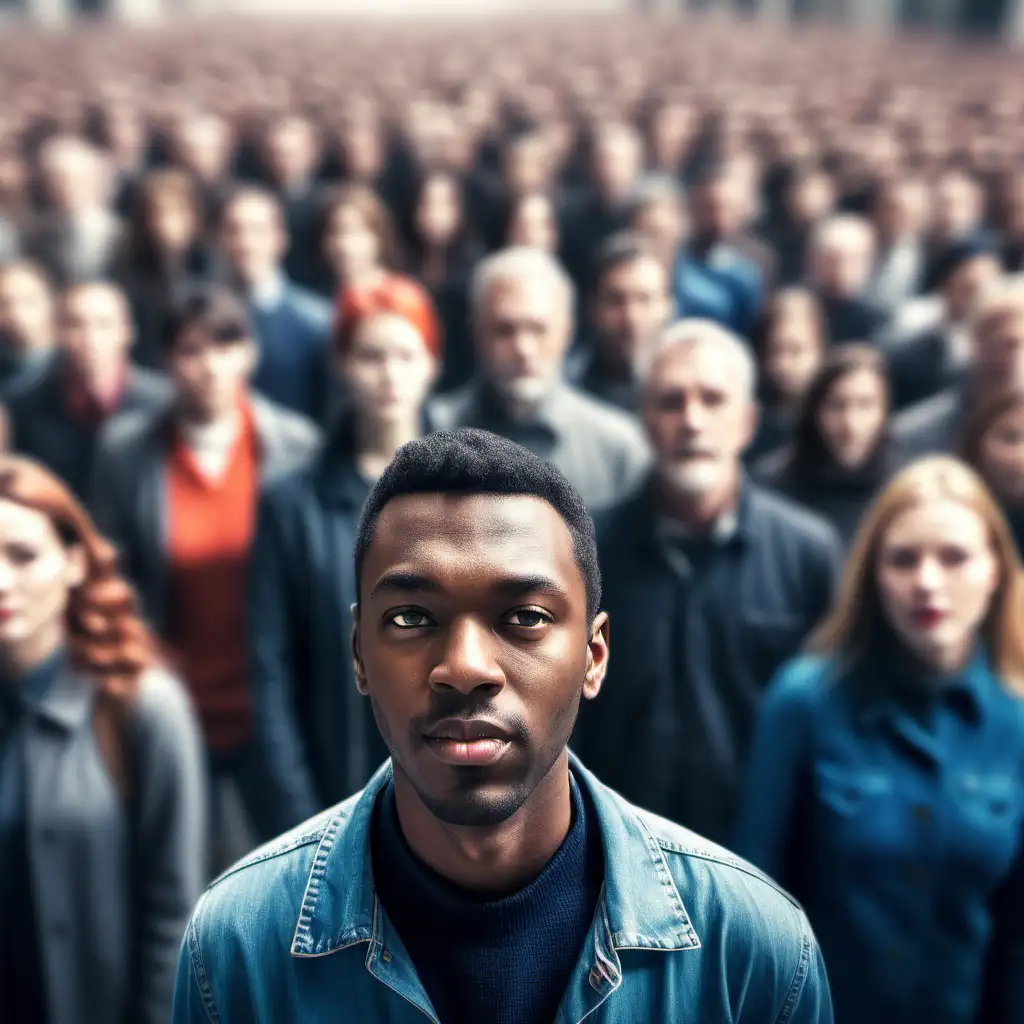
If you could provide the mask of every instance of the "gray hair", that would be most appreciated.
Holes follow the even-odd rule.
[[[745,401],[756,400],[757,374],[757,364],[751,348],[743,339],[714,321],[705,319],[690,318],[678,320],[663,331],[647,357],[638,368],[641,380],[646,390],[658,364],[668,353],[700,347],[716,348],[735,366],[735,381]]]
[[[686,202],[687,194],[683,186],[671,176],[666,174],[653,173],[640,176],[630,193],[628,201],[629,218],[635,217],[638,212],[652,205],[665,202],[681,206]]]
[[[571,279],[557,259],[542,250],[526,246],[516,246],[501,250],[480,261],[474,270],[471,287],[471,305],[472,323],[477,324],[486,301],[496,284],[540,278],[548,281],[565,313],[569,326],[573,322],[575,307],[575,289]]]

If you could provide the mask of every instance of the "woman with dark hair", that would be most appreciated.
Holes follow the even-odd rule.
[[[792,288],[778,291],[768,303],[755,333],[754,344],[760,372],[760,418],[758,432],[745,457],[748,464],[790,443],[804,396],[820,366],[827,346],[824,318],[816,297],[806,289]]]
[[[899,459],[889,436],[889,399],[884,358],[872,346],[851,343],[831,350],[807,391],[793,433],[791,447],[763,459],[754,467],[757,478],[827,518],[848,543],[864,510],[897,467]]]
[[[443,327],[446,356],[443,374],[437,384],[437,389],[443,391],[463,385],[472,377],[475,362],[469,328],[469,284],[473,266],[482,254],[482,248],[474,237],[466,216],[464,192],[459,178],[449,171],[433,170],[422,175],[416,191],[410,223],[407,228],[408,271],[428,289]]]
[[[65,1024],[164,1023],[169,1019],[176,957],[191,908],[205,883],[205,811],[199,735],[186,697],[177,680],[159,666],[154,641],[136,614],[134,594],[117,572],[115,553],[65,486],[34,462],[0,454],[0,921],[0,986],[3,1021]]]
[[[176,170],[160,170],[147,175],[140,183],[133,231],[119,260],[118,278],[128,294],[136,327],[136,337],[133,361],[149,369],[161,369],[161,339],[170,310],[196,281],[207,276],[211,268],[210,255],[202,236],[203,224],[199,197],[194,182],[186,173]]]
[[[836,603],[808,645],[811,653],[785,665],[769,688],[760,709],[733,848],[788,889],[806,910],[828,967],[837,1024],[1019,1024],[1024,1018],[1024,573],[1005,520],[979,477],[963,463],[944,455],[916,461],[891,482],[867,513],[853,545]]]
[[[1001,506],[1009,524],[1019,551],[1024,552],[1024,389],[1012,389],[992,396],[980,405],[968,422],[961,446],[962,457],[979,472]]]
[[[378,195],[364,184],[350,184],[341,186],[328,195],[324,203],[319,234],[321,263],[318,275],[317,290],[329,297],[337,297],[349,288],[374,287],[396,269],[398,261],[395,233],[390,214]]]
[[[347,412],[313,463],[283,477],[266,490],[260,504],[248,588],[248,676],[254,691],[256,737],[275,787],[274,802],[286,808],[292,825],[359,789],[386,755],[366,703],[356,692],[348,647],[355,590],[351,570],[359,515],[368,490],[401,445],[426,431],[423,409],[441,358],[441,337],[429,296],[418,283],[394,276],[383,287],[349,291],[341,308],[342,324],[336,335],[335,365],[350,398]]]
[[[561,244],[561,232],[557,208],[551,197],[544,192],[528,192],[513,200],[506,206],[501,235],[501,245],[508,247],[522,246],[538,248],[553,255],[559,255]]]

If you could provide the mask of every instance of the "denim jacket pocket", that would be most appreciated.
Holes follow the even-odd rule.
[[[1016,819],[1019,815],[1022,796],[1020,782],[1008,774],[987,774],[965,773],[959,777],[955,791],[957,800],[963,810],[974,823],[984,825],[998,825],[1011,818]]]
[[[815,785],[820,798],[827,807],[846,817],[856,816],[873,802],[887,795],[892,789],[891,779],[886,775],[878,772],[862,771],[829,764],[819,764],[815,770]]]

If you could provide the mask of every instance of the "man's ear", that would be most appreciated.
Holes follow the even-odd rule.
[[[591,700],[598,696],[606,675],[609,655],[609,638],[610,632],[609,617],[606,612],[600,612],[593,620],[588,648],[587,665],[583,688],[583,699]]]
[[[360,651],[359,620],[359,609],[358,604],[352,604],[351,609],[353,624],[351,635],[351,644],[356,687],[360,694],[368,695],[368,686]]]

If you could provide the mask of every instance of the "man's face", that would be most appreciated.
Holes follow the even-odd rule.
[[[497,391],[513,401],[528,403],[540,401],[551,391],[559,376],[570,334],[569,314],[562,306],[553,283],[539,276],[495,281],[483,301],[478,326],[479,348],[485,372]]]
[[[669,317],[671,307],[666,271],[654,258],[642,257],[614,267],[607,272],[600,283],[595,301],[594,318],[599,344],[606,354],[624,367],[633,367],[651,344]]]
[[[981,254],[965,262],[955,269],[946,282],[944,289],[948,318],[955,323],[962,322],[973,312],[981,295],[1001,274],[1002,268],[996,256],[989,254]]]
[[[646,236],[666,266],[674,265],[676,254],[688,230],[687,214],[682,202],[666,197],[646,204],[636,211],[632,220],[632,227]]]
[[[255,360],[255,347],[252,341],[247,339],[224,343],[214,342],[198,327],[191,327],[177,340],[170,354],[169,375],[184,407],[202,420],[210,420],[229,413],[241,399],[253,369]]]
[[[86,147],[56,145],[52,151],[43,158],[41,168],[45,191],[50,197],[56,209],[65,214],[75,214],[89,209],[99,203],[99,183],[100,173],[98,159]]]
[[[681,492],[698,496],[712,492],[729,481],[736,473],[740,456],[749,443],[756,423],[755,407],[738,382],[735,361],[715,346],[697,343],[690,346],[678,346],[660,356],[652,368],[644,399],[644,421],[662,477]]]
[[[246,196],[235,200],[224,212],[221,228],[221,246],[233,271],[244,284],[251,285],[258,283],[276,270],[286,246],[285,234],[279,213],[271,203],[259,196]]]
[[[308,122],[295,117],[275,125],[265,138],[264,153],[267,166],[277,183],[285,185],[295,182],[305,182],[314,171],[317,158],[317,143],[313,128]]]
[[[834,240],[824,245],[813,256],[812,277],[816,286],[825,296],[835,298],[854,298],[863,291],[871,272],[873,253],[870,244],[852,237]]]
[[[492,827],[513,817],[564,756],[582,696],[596,697],[604,677],[607,655],[607,618],[603,613],[588,621],[585,582],[574,558],[571,534],[558,513],[542,499],[525,496],[417,494],[394,499],[382,510],[361,574],[361,596],[353,639],[358,687],[370,698],[378,726],[392,756],[397,786],[408,786],[435,818],[452,825]]]
[[[105,285],[86,285],[73,290],[63,299],[59,324],[59,343],[71,362],[88,381],[107,378],[124,365],[132,338],[131,324],[126,304],[122,296],[112,287]]]
[[[1024,387],[1024,310],[1005,313],[988,323],[983,330],[975,332],[975,355],[977,368],[987,385],[1000,388]]]
[[[694,206],[694,217],[696,230],[703,236],[717,240],[724,240],[735,237],[742,231],[746,213],[744,192],[739,177],[735,175],[729,178],[717,180],[707,185],[698,192]]]
[[[54,317],[53,301],[48,286],[38,275],[29,270],[15,267],[0,275],[0,333],[6,341],[24,349],[41,348],[52,344]]]
[[[613,131],[601,135],[595,144],[593,171],[594,184],[602,197],[609,202],[617,202],[629,191],[641,169],[641,156],[639,144],[629,133]]]

